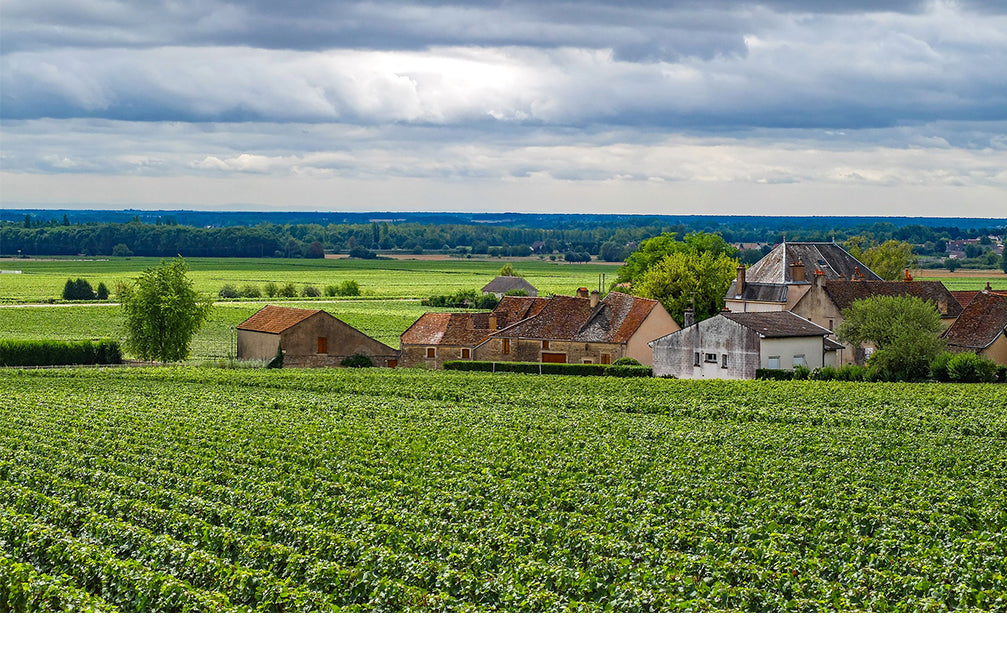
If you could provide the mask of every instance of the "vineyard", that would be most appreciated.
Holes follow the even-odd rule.
[[[0,610],[197,611],[861,611],[1007,610],[1007,388],[996,386],[709,382],[382,370],[228,370],[177,368],[0,371]]]

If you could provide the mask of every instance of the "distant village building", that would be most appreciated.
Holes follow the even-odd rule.
[[[237,326],[237,358],[242,359],[270,360],[276,356],[278,349],[283,351],[283,365],[293,367],[320,367],[337,366],[348,357],[359,354],[369,357],[375,366],[394,367],[397,363],[399,352],[357,330],[322,310],[310,310],[268,305]]]
[[[485,286],[481,290],[483,294],[492,294],[498,298],[503,297],[506,293],[514,291],[525,291],[529,297],[538,297],[538,290],[524,278],[517,276],[498,276]]]
[[[993,291],[988,289],[976,294],[964,309],[954,324],[944,335],[950,352],[972,352],[1003,365],[1007,365],[1007,292]]]
[[[652,341],[654,375],[684,378],[754,379],[759,368],[788,370],[800,366],[815,369],[825,366],[837,367],[843,362],[837,354],[843,347],[830,338],[831,332],[789,311],[739,313],[724,312]],[[687,311],[686,324],[691,319]]]
[[[736,278],[731,284],[725,297],[726,308],[732,312],[757,312],[791,310],[810,288],[814,277],[821,276],[825,280],[854,279],[878,281],[882,279],[836,243],[794,242],[784,242],[776,246],[771,252],[747,269],[743,265],[739,265]]]

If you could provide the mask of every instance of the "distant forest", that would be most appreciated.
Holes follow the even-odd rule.
[[[585,254],[613,261],[622,260],[640,241],[667,231],[683,235],[694,231],[717,232],[728,242],[772,245],[782,240],[843,241],[858,235],[868,244],[894,239],[909,242],[920,255],[941,253],[948,240],[1005,234],[1007,220],[917,218],[685,216],[645,216],[381,213],[231,213],[188,211],[171,212],[63,211],[23,211],[0,210],[0,255],[55,256],[89,255],[93,256],[280,257],[323,257],[325,253],[347,253],[364,258],[397,251],[519,256],[580,254],[567,260],[586,260]],[[741,257],[757,260],[764,251],[750,245]],[[300,221],[315,218],[314,224]]]

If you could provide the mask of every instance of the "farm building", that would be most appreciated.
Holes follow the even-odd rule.
[[[242,359],[272,359],[277,353],[278,348],[283,350],[283,366],[300,367],[321,367],[336,366],[350,356],[361,354],[370,358],[374,366],[396,367],[399,353],[394,349],[368,336],[322,310],[310,310],[267,305],[237,326],[237,358]]]
[[[679,326],[658,301],[612,292],[602,300],[598,291],[588,293],[587,288],[580,288],[575,296],[554,296],[549,298],[535,314],[495,331],[472,350],[476,360],[589,364],[609,364],[622,357],[633,357],[648,366],[651,361],[650,340],[678,330]]]
[[[977,294],[964,309],[954,324],[945,334],[949,350],[953,352],[972,352],[1001,364],[1007,365],[1007,292],[985,290]]]
[[[825,280],[854,279],[873,281],[882,281],[879,277],[836,243],[792,242],[783,242],[747,270],[743,265],[739,265],[736,279],[731,284],[725,297],[727,309],[735,313],[791,310],[811,287],[813,279],[820,276]]]
[[[498,298],[502,298],[507,292],[521,291],[526,292],[529,297],[538,297],[538,290],[524,278],[517,276],[498,276],[482,288],[481,292],[484,294],[492,294]]]
[[[826,366],[839,366],[842,361],[836,353],[843,347],[829,338],[831,332],[789,311],[735,313],[725,312],[652,341],[654,375],[687,378],[755,379],[758,368],[787,369],[803,366],[814,369]]]

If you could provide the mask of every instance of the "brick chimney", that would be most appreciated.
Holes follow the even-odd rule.
[[[591,308],[595,308],[598,304],[600,299],[600,292],[596,290],[590,292],[590,304]]]
[[[693,309],[687,308],[684,312],[682,328],[687,328],[695,324],[695,314]],[[743,274],[743,270],[741,273]]]
[[[791,264],[791,281],[797,283],[802,283],[806,281],[805,268],[802,261],[799,259]]]
[[[489,317],[489,328],[492,332],[498,330],[498,324],[497,315],[491,313]]]
[[[743,295],[746,279],[746,269],[744,264],[739,264],[737,268],[736,293],[736,296],[741,296]]]
[[[581,287],[577,289],[576,296],[579,298],[588,298],[589,296],[588,289],[585,287]]]

